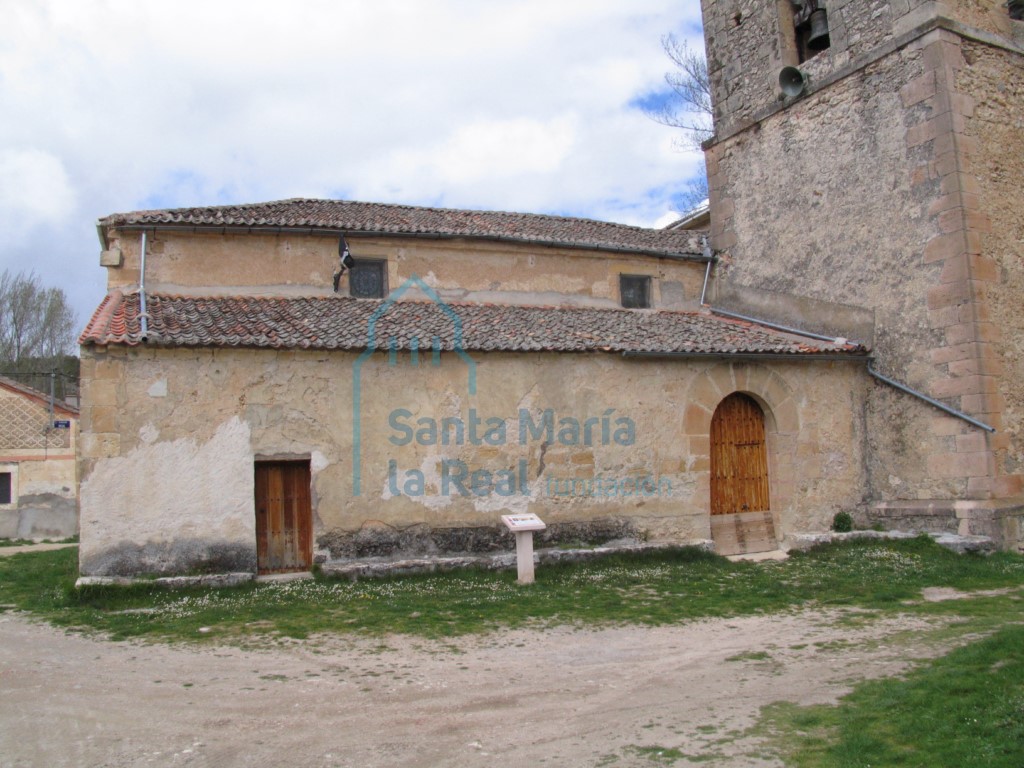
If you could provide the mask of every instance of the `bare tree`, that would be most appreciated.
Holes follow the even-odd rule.
[[[678,195],[676,201],[679,205],[681,210],[685,212],[693,212],[705,203],[709,198],[709,192],[707,176],[703,172],[688,181],[686,190]]]
[[[702,52],[691,49],[686,41],[679,41],[672,33],[662,37],[662,47],[676,69],[665,74],[666,82],[674,94],[668,102],[658,107],[645,110],[648,116],[660,123],[682,129],[684,133],[684,143],[687,147],[700,149],[701,143],[713,136],[711,94],[707,63]]]
[[[37,274],[13,274],[6,270],[0,276],[0,362],[18,366],[28,359],[50,359],[73,353],[76,318],[63,289],[43,286]]]

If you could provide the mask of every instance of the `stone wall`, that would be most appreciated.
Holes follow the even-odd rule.
[[[617,356],[553,354],[485,354],[471,360],[444,354],[439,365],[344,353],[146,349],[83,350],[82,530],[81,567],[83,575],[254,569],[253,461],[261,457],[307,458],[312,470],[314,531],[322,557],[341,557],[402,549],[491,548],[501,513],[536,512],[564,538],[629,537],[691,543],[711,538],[708,511],[710,418],[721,399],[735,390],[751,393],[764,407],[769,442],[772,506],[779,538],[790,530],[825,529],[837,509],[854,507],[861,499],[864,373],[856,363],[749,363],[625,360]]]
[[[793,29],[791,0],[705,0],[703,7],[704,28],[717,137],[725,137],[744,124],[781,105],[781,93],[778,82],[778,71],[785,66],[799,66],[815,83],[844,68],[869,59],[882,46],[927,20],[934,12],[934,4],[928,0],[830,0],[826,2],[831,46],[803,62],[799,61]]]
[[[349,237],[349,244],[355,258],[388,260],[388,285],[393,290],[415,274],[446,300],[527,304],[614,306],[619,304],[619,274],[644,275],[652,277],[652,306],[663,308],[696,308],[702,287],[705,264],[686,260],[617,254],[588,250],[460,240],[460,239]],[[147,237],[146,291],[208,295],[254,294],[293,295],[332,295],[332,278],[338,263],[338,238],[306,235],[213,234],[158,232]],[[122,265],[108,269],[108,287],[133,290],[139,283],[140,234],[111,232],[110,248],[120,250]],[[348,295],[348,276],[341,278],[340,293]]]
[[[780,107],[783,100],[777,79],[780,68],[797,65],[815,84],[850,68],[860,68],[906,43],[905,36],[918,36],[914,31],[941,18],[983,35],[993,35],[1021,46],[1024,41],[1024,23],[1010,21],[1004,0],[828,0],[822,4],[826,8],[831,46],[800,63],[794,37],[791,0],[704,0],[703,5],[704,29],[717,137],[724,138],[746,124]]]
[[[959,35],[938,27],[880,52],[872,62],[818,88],[813,85],[806,96],[712,146],[707,151],[712,207],[712,244],[724,257],[716,279],[730,285],[862,306],[874,311],[876,368],[1001,430],[992,436],[879,384],[870,395],[867,416],[867,497],[874,499],[972,499],[1010,496],[1020,491],[1013,432],[1002,429],[1013,421],[1003,409],[1021,376],[1000,365],[1002,329],[1013,322],[1007,309],[1024,296],[1008,282],[1010,254],[1016,251],[1019,272],[1019,224],[1004,214],[997,240],[987,201],[1020,199],[1010,171],[1004,184],[982,194],[994,172],[971,165],[982,143],[971,135],[979,116],[1006,123],[1005,145],[992,151],[993,162],[1010,162],[1022,154],[1013,96],[997,85],[1021,57],[1005,48],[966,41]],[[1004,69],[982,65],[966,80],[964,46],[975,50],[966,58],[997,57]],[[990,316],[989,297],[1005,295],[1002,324]],[[1002,241],[1003,263],[988,249]]]
[[[988,393],[992,413],[1000,417],[1001,434],[994,439],[996,469],[1002,477],[994,487],[998,495],[1021,492],[1018,480],[1024,469],[1024,314],[1020,311],[1024,296],[1024,135],[1024,55],[967,40],[963,46],[955,75],[957,92],[971,97],[962,135],[965,168],[977,182],[977,191],[964,215],[975,220],[981,254],[971,262],[974,280],[985,282],[985,305],[970,319],[993,338],[980,362],[962,362],[965,372],[991,377],[995,383]]]

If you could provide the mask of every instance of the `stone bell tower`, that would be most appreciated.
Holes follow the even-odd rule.
[[[1021,546],[1024,503],[1024,30],[1020,0],[778,0],[702,0],[715,132],[705,146],[711,201],[711,245],[721,258],[711,295],[715,304],[844,336],[867,336],[874,349],[874,369],[995,429],[987,431],[865,376],[864,409],[865,456],[863,513],[875,520],[999,536],[1009,547]]]

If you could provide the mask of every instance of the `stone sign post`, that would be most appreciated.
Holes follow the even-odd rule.
[[[508,529],[516,535],[516,544],[518,579],[519,584],[529,584],[534,582],[533,541],[533,531],[546,529],[546,525],[536,514],[522,514],[518,515],[503,515],[501,519]]]

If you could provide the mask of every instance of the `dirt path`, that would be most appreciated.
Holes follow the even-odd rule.
[[[386,647],[368,639],[300,642],[267,651],[114,643],[65,633],[14,614],[0,614],[0,766],[232,766],[255,765],[324,766],[629,766],[654,764],[637,747],[672,747],[691,755],[720,755],[711,765],[765,766],[782,764],[766,756],[755,738],[737,734],[755,723],[761,706],[780,699],[803,703],[830,702],[846,691],[850,680],[892,674],[905,666],[905,660],[935,653],[920,642],[891,644],[894,633],[929,628],[922,620],[895,616],[853,629],[836,627],[834,614],[809,613],[700,622],[673,627],[585,630],[510,631],[446,644],[388,637]]]

